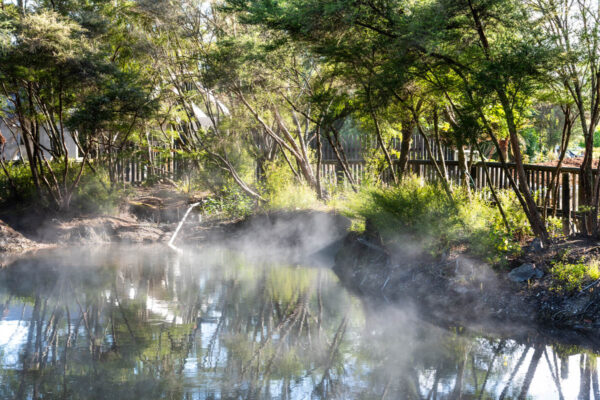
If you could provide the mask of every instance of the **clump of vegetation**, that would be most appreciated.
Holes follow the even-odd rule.
[[[230,218],[242,218],[250,215],[255,208],[255,201],[244,193],[235,185],[231,185],[229,186],[224,186],[219,194],[219,195],[209,197],[204,200],[203,211],[205,214],[212,215],[221,215]]]
[[[354,220],[354,230],[364,230],[365,221],[369,220],[387,243],[398,241],[407,236],[413,241],[422,245],[424,250],[434,253],[440,253],[454,246],[466,245],[472,253],[494,263],[500,261],[501,257],[508,254],[514,254],[520,251],[520,240],[531,234],[527,220],[522,210],[509,193],[500,193],[499,197],[512,230],[508,231],[496,206],[490,202],[485,192],[472,194],[456,189],[451,199],[440,185],[433,183],[425,183],[420,179],[412,177],[404,180],[400,186],[386,189],[372,187],[364,189],[356,194],[346,195],[345,200],[337,199],[332,205]]]
[[[306,184],[298,180],[289,169],[273,163],[266,168],[266,177],[263,190],[267,208],[276,210],[281,209],[304,209],[317,207],[319,203],[316,194],[313,189]]]
[[[554,282],[552,289],[560,292],[567,293],[582,289],[585,284],[595,280],[600,279],[600,262],[597,260],[590,260],[586,263],[585,260],[581,260],[576,263],[570,263],[566,261],[559,261],[554,263],[550,271]]]
[[[462,225],[461,237],[457,237],[456,241],[463,241],[468,244],[469,250],[474,254],[483,258],[492,263],[498,263],[507,255],[517,255],[521,249],[520,241],[532,234],[526,217],[511,192],[499,192],[498,196],[505,213],[510,230],[506,226],[499,211],[497,206],[490,202],[487,192],[472,194],[470,198],[463,193],[458,197],[457,204]]]
[[[431,247],[449,234],[460,229],[458,209],[449,199],[440,187],[434,184],[424,184],[418,179],[406,179],[401,186],[386,189],[373,187],[364,189],[355,195],[349,195],[346,203],[341,204],[343,212],[348,216],[359,221],[355,226],[362,228],[367,220],[377,229],[386,243],[397,239],[399,235],[404,233],[409,234],[416,240],[424,243],[426,247]]]

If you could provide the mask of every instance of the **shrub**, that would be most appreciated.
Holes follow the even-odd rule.
[[[77,213],[93,213],[97,212],[108,213],[113,213],[126,196],[127,191],[123,189],[119,189],[115,187],[111,187],[108,174],[103,168],[95,167],[96,173],[93,172],[89,167],[85,167],[79,184],[71,200],[70,211]]]
[[[425,250],[436,253],[457,245],[466,245],[472,253],[494,263],[499,261],[503,255],[517,253],[520,249],[519,240],[530,233],[527,219],[513,195],[508,192],[500,192],[499,197],[512,229],[510,233],[507,231],[497,207],[489,199],[490,195],[486,191],[470,194],[459,188],[455,188],[452,201],[439,184],[426,183],[414,177],[405,179],[398,187],[388,188],[364,188],[357,194],[346,194],[342,197],[338,196],[331,204],[353,220],[353,228],[364,229],[365,221],[369,220],[377,229],[385,242],[393,242],[410,238],[411,242],[419,243]]]
[[[598,261],[594,260],[586,263],[583,260],[577,263],[559,262],[555,262],[551,270],[551,275],[554,281],[553,289],[558,291],[569,292],[577,290],[581,290],[584,284],[591,281],[596,280],[600,278],[600,270]]]
[[[416,241],[420,242],[427,248],[439,247],[448,241],[448,237],[461,228],[457,208],[440,187],[433,184],[424,184],[421,180],[414,178],[404,180],[400,186],[386,189],[380,188],[367,188],[355,195],[349,195],[346,201],[338,204],[346,215],[358,221],[355,226],[363,225],[366,220],[370,221],[376,228],[385,242],[392,242],[396,240],[402,235],[408,234]]]
[[[112,212],[124,196],[124,192],[111,187],[107,172],[99,166],[95,166],[95,173],[87,164],[83,170],[80,180],[72,195],[69,211],[73,213]],[[13,205],[17,204],[24,207],[33,206],[47,207],[51,205],[39,196],[35,187],[29,166],[22,162],[15,162],[7,165],[7,171],[0,172],[0,203]],[[78,176],[80,164],[70,160],[70,167],[67,179],[67,184],[71,184]],[[63,177],[64,166],[63,162],[53,161],[51,165],[57,177]],[[46,179],[52,179],[48,175]],[[7,177],[7,172],[10,178]]]
[[[28,165],[22,162],[13,162],[11,163],[7,163],[7,171],[0,172],[0,200],[4,203],[10,202],[19,203],[28,202],[36,198],[36,190],[32,182],[31,171]],[[6,173],[9,173],[10,181],[6,174]],[[11,179],[14,186],[11,185]]]
[[[287,166],[281,166],[275,163],[272,163],[266,167],[266,179],[263,192],[267,202],[267,207],[271,209],[304,209],[316,207],[319,203],[315,191],[305,183],[299,182]]]
[[[238,186],[233,183],[229,185],[221,187],[221,192],[216,196],[212,196],[205,199],[202,210],[204,214],[213,215],[221,215],[230,218],[242,218],[251,214],[255,208],[255,204],[254,200],[244,193]]]

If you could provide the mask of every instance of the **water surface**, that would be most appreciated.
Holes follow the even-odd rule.
[[[442,329],[419,319],[413,311],[397,307],[369,307],[343,287],[330,269],[286,264],[280,260],[248,259],[242,254],[224,249],[205,249],[178,255],[161,247],[111,248],[48,251],[16,262],[0,271],[0,398],[33,399],[447,399],[529,398],[536,399],[599,399],[597,354],[574,346],[539,344],[475,333],[459,328]]]

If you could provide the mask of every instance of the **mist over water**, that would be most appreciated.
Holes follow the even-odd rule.
[[[370,306],[344,288],[330,269],[286,263],[284,259],[250,259],[241,252],[217,247],[176,254],[161,247],[106,247],[102,248],[50,251],[17,261],[0,272],[0,398],[149,399],[382,399],[535,398],[591,399],[598,395],[597,354],[577,347],[526,342],[467,331],[458,327],[439,327],[421,320],[415,311],[397,306]]]

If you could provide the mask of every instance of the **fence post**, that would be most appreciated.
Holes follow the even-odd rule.
[[[474,162],[470,169],[470,173],[471,177],[473,190],[477,190],[478,189],[477,178],[477,167]]]
[[[563,231],[565,235],[570,235],[571,217],[570,190],[569,173],[562,173],[562,200],[563,222]]]

